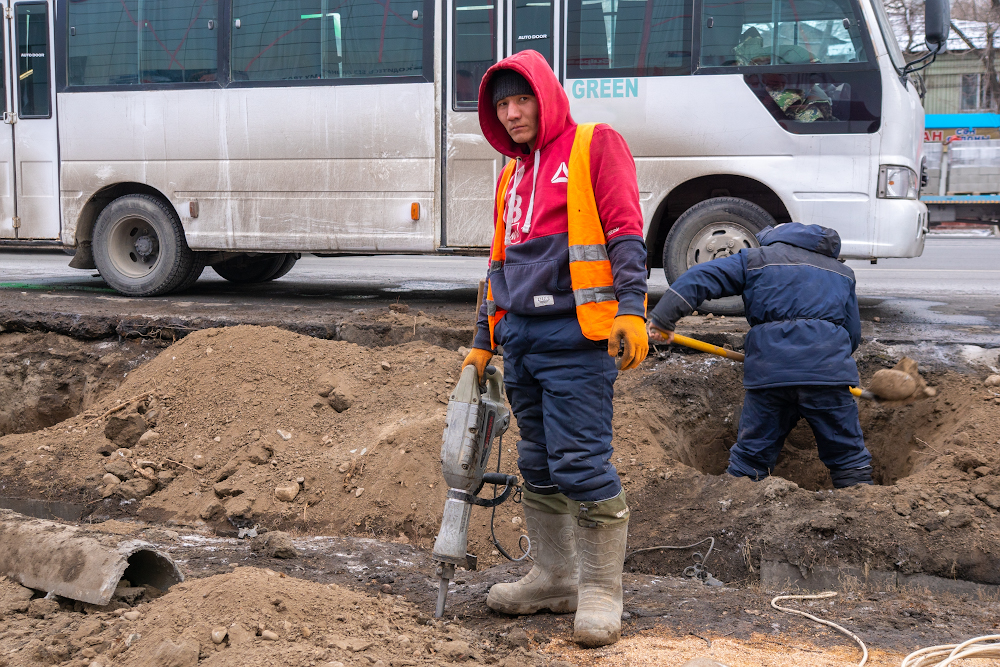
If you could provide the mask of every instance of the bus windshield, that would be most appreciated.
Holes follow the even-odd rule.
[[[894,66],[900,71],[904,70],[906,63],[902,51],[892,28],[891,23],[881,0],[873,0],[873,5],[882,36],[887,46],[887,50]]]

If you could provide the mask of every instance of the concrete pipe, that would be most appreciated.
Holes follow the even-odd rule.
[[[29,588],[101,606],[109,603],[122,576],[134,586],[150,585],[164,591],[184,579],[176,564],[165,554],[155,549],[153,545],[137,540],[123,540],[117,536],[86,531],[64,524],[28,517],[9,510],[0,510],[0,573]]]

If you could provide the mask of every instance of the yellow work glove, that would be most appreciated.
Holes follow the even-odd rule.
[[[647,356],[649,343],[644,319],[634,315],[622,315],[615,318],[608,342],[608,354],[616,358],[624,342],[624,349],[620,364],[619,370],[627,370],[637,367]]]
[[[484,372],[487,366],[492,359],[493,353],[488,350],[473,348],[462,362],[461,371],[467,366],[472,365],[476,368],[478,381],[482,382]]]

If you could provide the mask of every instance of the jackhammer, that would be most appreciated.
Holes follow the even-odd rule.
[[[444,613],[449,582],[454,579],[456,566],[476,567],[476,556],[467,553],[469,520],[472,505],[495,507],[505,501],[518,486],[518,477],[511,475],[484,472],[491,453],[493,439],[502,435],[510,425],[510,412],[504,403],[501,374],[493,365],[486,368],[480,385],[475,367],[471,365],[465,368],[449,400],[441,454],[442,472],[449,487],[441,527],[436,539],[432,555],[440,582],[435,617],[440,618]],[[478,498],[478,494],[486,483],[504,486],[503,492],[491,499]]]

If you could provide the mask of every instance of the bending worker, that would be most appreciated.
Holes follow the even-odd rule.
[[[486,72],[479,89],[479,118],[484,135],[493,147],[512,159],[499,177],[486,300],[480,312],[474,347],[462,365],[474,364],[481,376],[497,345],[503,346],[506,391],[519,428],[518,465],[524,480],[523,502],[534,566],[520,582],[492,586],[486,603],[496,611],[529,615],[545,608],[558,613],[575,612],[574,640],[587,647],[618,641],[622,608],[622,575],[629,511],[617,471],[611,461],[613,385],[617,376],[616,359],[622,346],[621,370],[635,368],[647,355],[645,250],[634,160],[624,139],[607,125],[577,125],[570,116],[568,97],[542,55],[528,50],[503,60]]]
[[[830,472],[833,485],[838,488],[872,483],[871,456],[864,444],[857,405],[848,387],[860,383],[857,367],[852,355],[860,343],[860,321],[853,270],[837,260],[842,242],[836,231],[816,225],[788,223],[766,228],[756,235],[762,247],[742,250],[737,254],[696,265],[674,282],[650,314],[650,340],[671,342],[676,320],[696,310],[704,300],[742,294],[750,330],[745,339],[744,385],[746,390],[736,443],[730,450],[728,474],[760,481],[772,473],[786,437],[802,416],[808,421],[817,442],[819,456]]]

